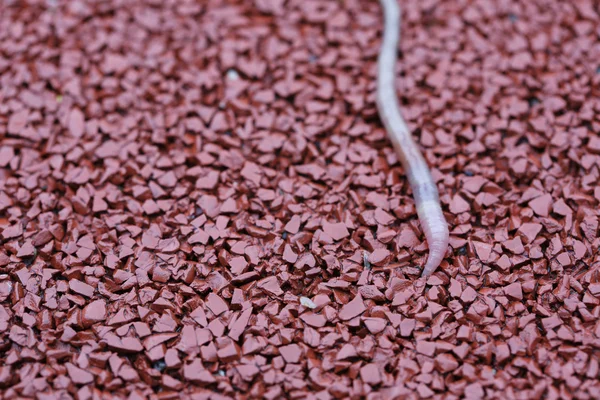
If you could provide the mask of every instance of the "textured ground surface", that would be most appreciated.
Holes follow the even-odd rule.
[[[427,254],[407,182],[378,120],[374,102],[375,65],[382,25],[379,5],[374,1],[257,0],[253,1],[4,1],[0,4],[0,398],[79,399],[162,399],[503,398],[597,398],[600,391],[600,274],[598,229],[600,148],[599,91],[600,28],[598,11],[590,1],[405,1],[398,88],[404,103],[404,113],[432,166],[451,231],[451,247],[441,269],[426,282],[417,276]]]

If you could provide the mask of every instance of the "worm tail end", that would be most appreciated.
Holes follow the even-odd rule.
[[[400,9],[396,0],[380,0],[384,13],[384,36],[378,60],[377,91],[377,105],[381,119],[403,165],[413,191],[419,218],[429,246],[430,253],[422,274],[427,276],[434,272],[443,259],[448,248],[449,238],[448,226],[441,209],[437,188],[432,178],[427,165],[419,149],[416,145],[406,124],[400,112],[398,101],[395,90],[395,66],[397,49],[400,33]]]
[[[428,202],[420,208],[418,214],[429,248],[429,255],[421,276],[429,276],[436,270],[445,256],[449,242],[449,235],[448,226],[438,202]]]

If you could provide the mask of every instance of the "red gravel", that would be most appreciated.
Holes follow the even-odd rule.
[[[398,88],[403,100],[403,111],[433,169],[450,229],[452,252],[428,281],[418,278],[427,253],[408,184],[376,114],[374,73],[382,25],[378,2],[309,0],[92,2],[2,1],[0,16],[0,392],[2,398],[151,399],[514,398],[597,398],[600,391],[600,273],[598,229],[600,178],[599,11],[590,1],[405,1]]]

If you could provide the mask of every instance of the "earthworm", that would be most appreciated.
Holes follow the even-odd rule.
[[[377,70],[377,106],[380,118],[383,123],[391,141],[407,175],[413,194],[418,216],[429,247],[429,255],[421,275],[427,276],[434,272],[443,259],[448,248],[449,238],[448,226],[442,211],[437,188],[433,180],[428,167],[419,149],[413,139],[406,123],[401,115],[395,89],[395,68],[400,30],[401,12],[396,0],[379,0],[383,9],[384,23],[383,39],[378,59]]]

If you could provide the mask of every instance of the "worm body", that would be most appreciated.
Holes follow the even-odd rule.
[[[448,226],[441,209],[437,188],[431,176],[429,169],[406,124],[400,113],[398,101],[395,90],[395,69],[397,48],[400,32],[400,9],[396,0],[380,0],[383,9],[384,19],[384,35],[378,59],[377,72],[377,102],[378,112],[393,145],[405,170],[412,189],[419,219],[429,247],[429,255],[422,274],[426,276],[434,272],[443,259],[447,250],[449,238]]]

